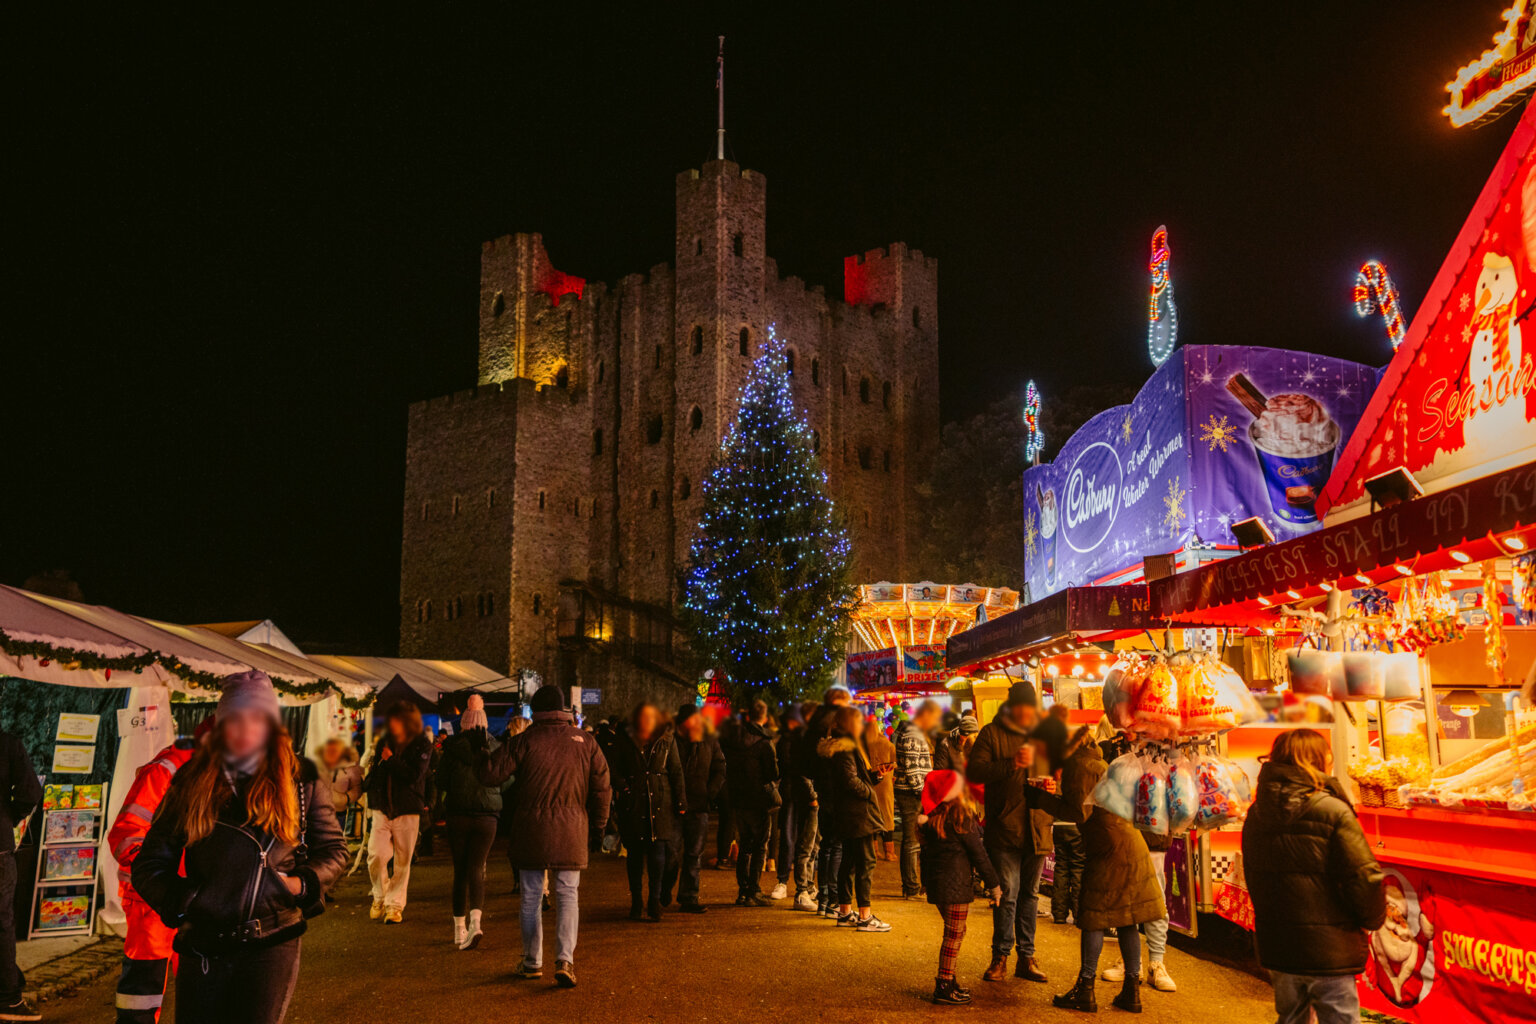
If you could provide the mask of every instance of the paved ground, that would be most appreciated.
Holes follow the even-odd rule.
[[[960,973],[976,995],[969,1008],[936,1008],[929,1003],[940,929],[932,907],[891,899],[900,882],[893,864],[880,863],[875,887],[875,910],[895,926],[889,935],[857,934],[810,915],[777,908],[734,908],[734,881],[728,872],[705,871],[705,901],[726,901],[700,917],[671,914],[661,923],[630,923],[622,862],[599,855],[584,879],[582,930],[577,955],[578,989],[556,991],[549,982],[510,979],[519,951],[515,903],[509,895],[510,875],[500,844],[492,855],[485,941],[474,953],[452,949],[447,899],[450,879],[444,843],[437,856],[418,862],[404,925],[388,926],[368,921],[366,881],[361,872],[343,885],[340,905],[313,922],[304,944],[303,967],[289,1021],[293,1024],[369,1024],[442,1020],[462,1024],[513,1019],[588,1021],[749,1022],[854,1019],[864,1024],[930,1021],[937,1015],[983,1020],[1083,1020],[1085,1016],[1050,1007],[1050,995],[1068,988],[1076,968],[1078,932],[1069,926],[1040,925],[1040,957],[1053,982],[1045,986],[1016,981],[992,986],[978,977],[987,964],[990,921],[982,902],[974,905]],[[1181,990],[1170,995],[1143,990],[1147,1024],[1258,1024],[1274,1020],[1268,985],[1249,975],[1170,949],[1167,963]],[[49,1023],[110,1021],[115,977],[110,975],[42,1006]],[[1115,986],[1100,982],[1101,1013],[1113,1019],[1125,1016],[1107,1006]],[[553,967],[552,914],[547,923],[546,969]]]

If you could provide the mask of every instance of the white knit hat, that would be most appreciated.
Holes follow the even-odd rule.
[[[460,728],[462,732],[477,728],[482,729],[488,728],[488,718],[485,711],[483,698],[477,694],[472,694],[467,698],[466,708],[460,720]]]

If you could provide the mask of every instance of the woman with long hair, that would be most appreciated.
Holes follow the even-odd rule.
[[[1332,752],[1328,738],[1307,727],[1280,732],[1261,771],[1241,838],[1244,870],[1255,913],[1255,940],[1259,962],[1271,972],[1279,1021],[1306,1021],[1314,1011],[1320,1024],[1358,1021],[1360,1012],[1354,976],[1366,968],[1368,953],[1367,933],[1381,927],[1387,914],[1382,871],[1371,852],[1346,791],[1331,774]]]
[[[387,710],[386,725],[370,759],[365,784],[371,818],[367,858],[372,897],[370,919],[383,919],[386,924],[400,924],[406,904],[411,867],[422,827],[432,828],[431,801],[428,792],[435,750],[425,730],[419,709],[412,703],[402,700]]]
[[[686,788],[682,765],[670,723],[666,722],[656,705],[644,701],[636,707],[625,730],[621,730],[614,743],[612,770],[618,795],[615,806],[621,836],[627,851],[626,863],[632,903],[630,919],[660,921],[662,914],[661,894],[671,840],[678,828],[677,818],[686,812]],[[643,883],[648,880],[649,894],[643,893]]]
[[[488,719],[481,695],[470,694],[456,734],[446,738],[437,775],[438,788],[446,801],[448,838],[453,864],[452,904],[453,941],[460,950],[476,949],[483,935],[481,926],[487,858],[496,835],[497,821],[503,807],[502,787],[484,785],[478,778],[477,769],[481,756],[493,754],[501,745],[488,735]]]
[[[875,863],[875,836],[882,826],[877,805],[876,784],[894,769],[892,764],[873,769],[862,741],[865,725],[860,709],[852,706],[840,706],[832,714],[830,733],[818,742],[817,753],[827,762],[825,792],[819,792],[822,832],[841,842],[842,853],[837,892],[837,924],[875,933],[890,931],[890,925],[872,914],[870,894]]]
[[[332,803],[320,789],[313,764],[297,757],[281,721],[278,697],[268,676],[257,671],[226,678],[211,734],[177,775],[132,867],[132,886],[169,927],[177,929],[174,947],[181,957],[176,983],[176,1016],[183,1021],[219,1020],[239,1024],[277,1024],[283,1019],[296,981],[306,919],[323,911],[323,891],[340,877],[348,856]]]

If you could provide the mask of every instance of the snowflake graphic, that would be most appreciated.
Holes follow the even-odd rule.
[[[1187,515],[1182,506],[1188,493],[1181,485],[1180,477],[1176,476],[1169,483],[1168,493],[1163,499],[1166,510],[1163,522],[1168,528],[1171,535],[1176,535]]]
[[[1133,422],[1131,413],[1127,412],[1122,424],[1121,431],[1123,439],[1127,442],[1131,441],[1133,430]]]
[[[1032,557],[1037,553],[1037,542],[1039,535],[1034,511],[1030,510],[1026,515],[1024,533],[1026,545],[1026,555]]]
[[[1337,392],[1338,397],[1342,399],[1350,397],[1351,391],[1351,386],[1347,384],[1340,386]]]
[[[1462,337],[1464,343],[1469,343],[1473,333],[1472,325],[1469,323],[1463,326]]]
[[[1315,382],[1317,378],[1316,372],[1309,368],[1301,377],[1301,381],[1306,384],[1311,384]]]
[[[1227,415],[1216,416],[1213,412],[1206,423],[1201,425],[1201,431],[1200,440],[1208,442],[1210,451],[1215,451],[1218,447],[1224,452],[1228,452],[1228,445],[1236,441],[1238,430],[1238,426],[1229,424]]]
[[[1465,313],[1470,306],[1471,298],[1469,293],[1464,293],[1460,298],[1458,303],[1460,312]]]

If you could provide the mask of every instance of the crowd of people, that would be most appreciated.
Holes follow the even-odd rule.
[[[579,725],[560,688],[545,685],[501,736],[492,736],[482,700],[473,695],[452,733],[435,743],[414,706],[389,707],[379,739],[364,759],[341,737],[302,760],[285,731],[272,682],[257,671],[229,678],[209,721],[140,769],[109,832],[129,928],[117,1001],[119,1022],[154,1024],[174,961],[179,1019],[280,1023],[293,993],[307,921],[323,911],[367,816],[370,917],[390,926],[404,921],[412,861],[438,821],[445,829],[452,860],[452,942],[469,951],[481,942],[487,859],[501,822],[520,895],[521,978],[544,974],[544,910],[554,909],[555,985],[574,987],[581,875],[596,849],[625,856],[634,921],[657,922],[669,908],[702,914],[705,869],[735,870],[736,906],[788,906],[864,934],[891,931],[872,906],[872,876],[880,856],[899,861],[902,898],[932,904],[941,922],[933,1002],[961,1006],[972,999],[955,972],[971,908],[981,898],[991,906],[991,959],[983,978],[1038,983],[1049,981],[1035,955],[1039,882],[1047,854],[1055,854],[1051,918],[1080,931],[1080,966],[1072,987],[1052,999],[1056,1007],[1096,1013],[1098,979],[1119,983],[1113,1006],[1140,1013],[1142,985],[1176,991],[1163,960],[1168,925],[1159,855],[1143,832],[1089,799],[1117,748],[1087,727],[1071,731],[1059,709],[1042,715],[1031,683],[1018,682],[986,725],[926,701],[886,722],[861,709],[842,688],[775,716],[762,700],[714,725],[692,704],[670,715],[644,702],[624,721]],[[1366,932],[1386,914],[1381,878],[1345,793],[1332,776],[1329,744],[1311,730],[1281,733],[1259,779],[1243,839],[1261,963],[1272,972],[1280,1023],[1358,1021],[1354,976],[1366,965]],[[1,732],[8,797],[0,814],[22,819],[34,802],[25,750]],[[39,1020],[21,998],[13,950],[0,984],[0,1020]],[[1113,937],[1120,960],[1099,972],[1103,945]],[[716,856],[706,862],[711,814],[718,820]]]

